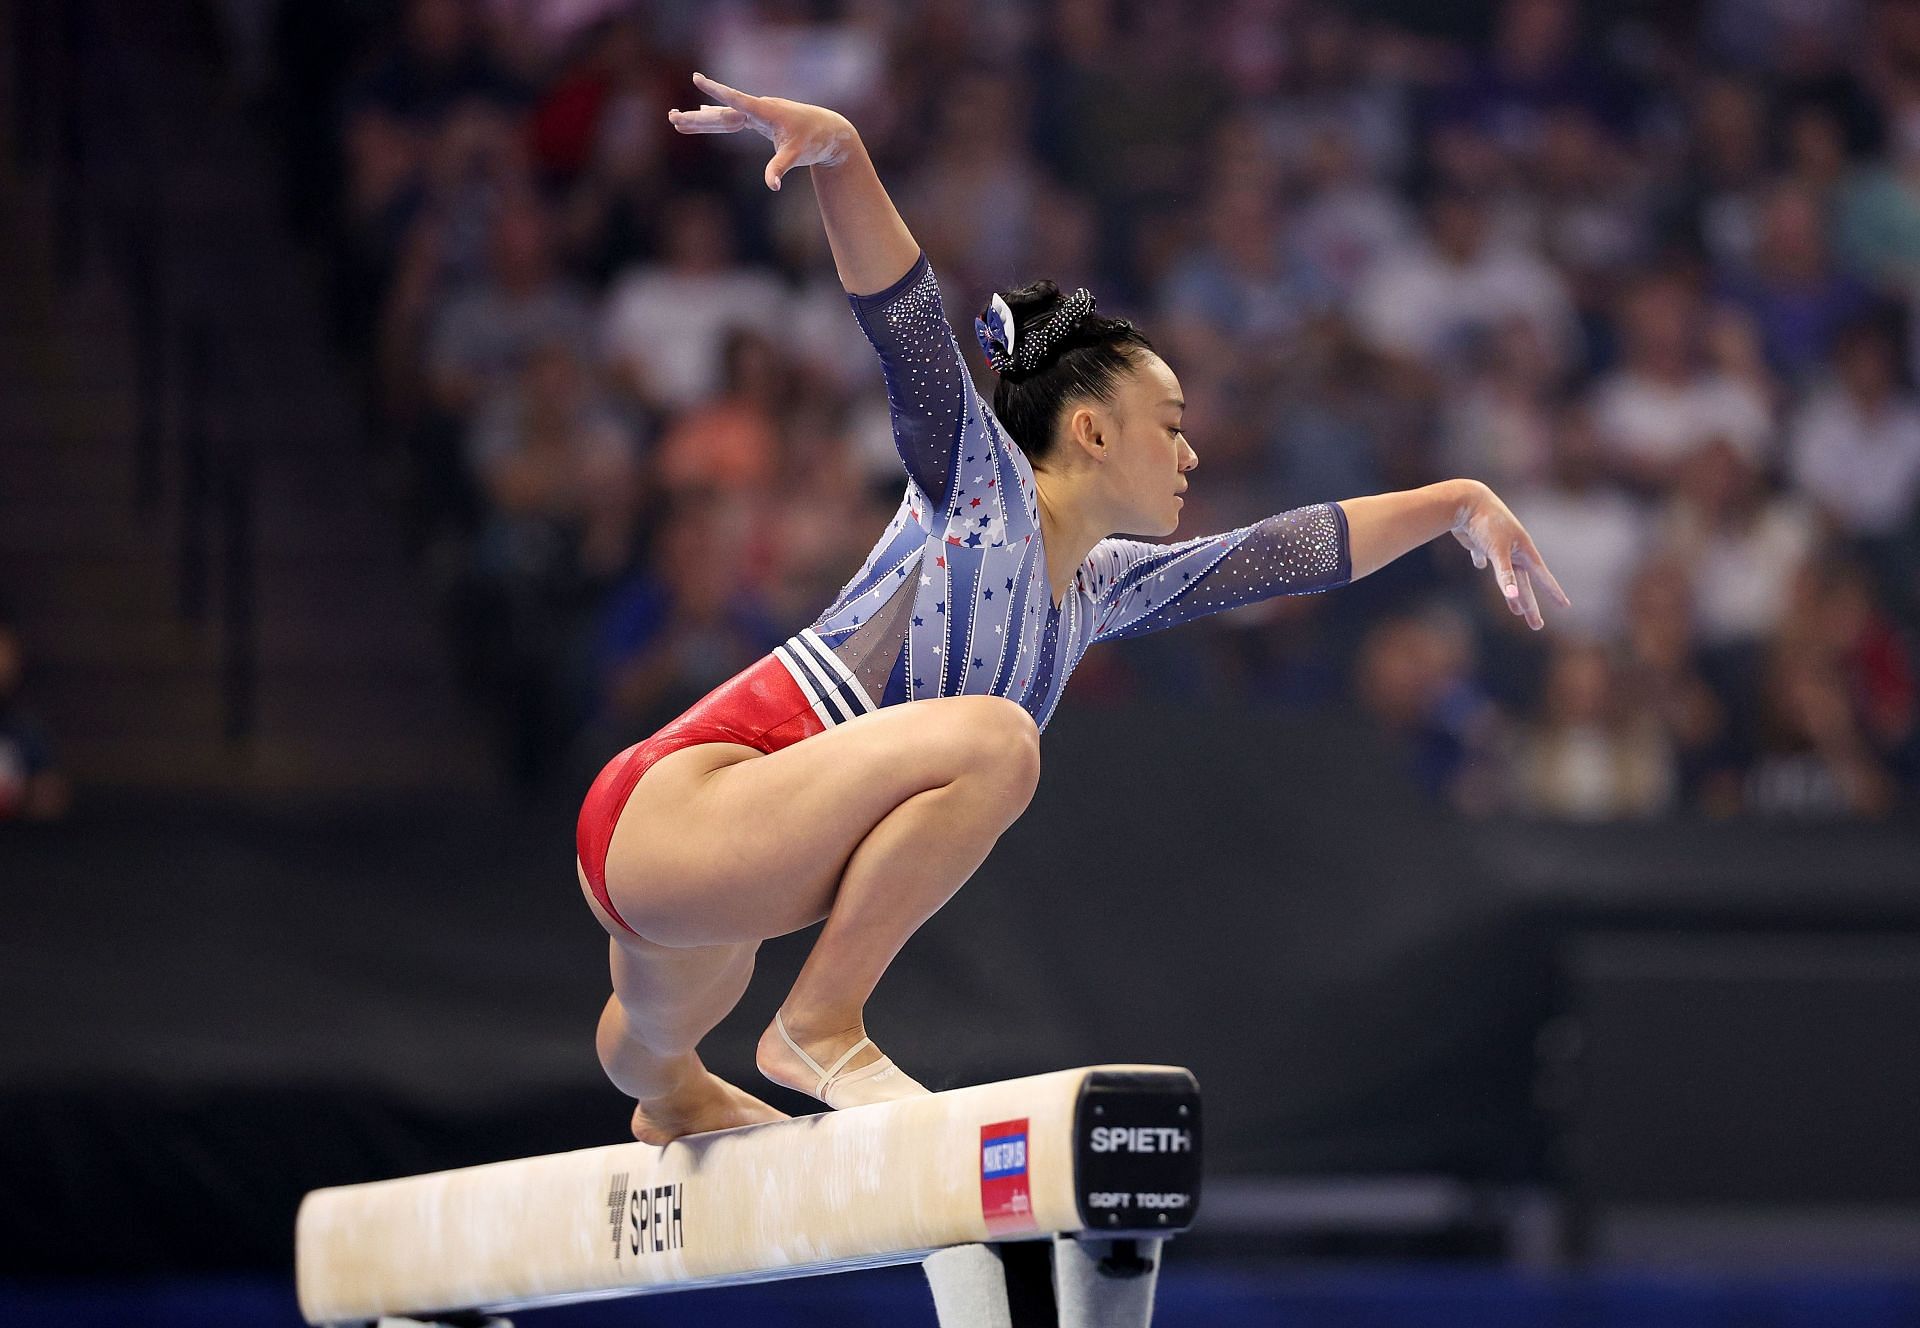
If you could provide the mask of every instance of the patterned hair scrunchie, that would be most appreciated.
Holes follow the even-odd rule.
[[[1011,309],[999,293],[994,294],[986,310],[975,321],[976,335],[995,373],[1024,376],[1036,372],[1044,363],[1054,344],[1073,330],[1095,307],[1094,297],[1083,287],[1070,294],[1038,327],[1031,328],[1016,343],[1015,322]]]

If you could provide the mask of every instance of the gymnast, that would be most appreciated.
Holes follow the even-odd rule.
[[[644,1143],[783,1118],[785,1114],[706,1070],[695,1047],[743,996],[761,942],[825,921],[799,976],[757,1044],[757,1066],[768,1079],[839,1108],[927,1092],[865,1036],[865,1003],[906,940],[961,887],[1032,798],[1039,772],[1038,736],[1089,645],[1134,636],[1280,594],[1319,593],[1364,576],[1446,532],[1496,577],[1511,612],[1542,628],[1534,583],[1570,604],[1519,521],[1485,484],[1469,479],[1300,508],[1230,532],[1164,544],[1111,537],[1173,533],[1197,455],[1182,430],[1183,394],[1175,373],[1131,323],[1098,315],[1090,294],[1042,282],[992,297],[975,330],[997,379],[991,410],[975,391],[927,261],[890,200],[852,123],[824,107],[742,93],[696,73],[693,83],[717,104],[668,114],[682,134],[758,132],[774,144],[763,179],[775,191],[788,171],[808,165],[838,274],[884,372],[896,444],[908,476],[903,501],[859,571],[817,621],[603,768],[584,800],[577,837],[580,884],[610,940],[613,992],[598,1023],[597,1048],[608,1077],[636,1102],[632,1133]]]

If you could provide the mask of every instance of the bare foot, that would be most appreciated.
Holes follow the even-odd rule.
[[[672,1094],[638,1103],[632,1118],[632,1130],[637,1141],[660,1146],[684,1136],[788,1119],[787,1115],[703,1069]]]

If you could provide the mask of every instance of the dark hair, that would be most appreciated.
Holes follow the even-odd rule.
[[[1147,338],[1128,321],[1089,313],[1053,342],[1043,362],[1029,373],[1013,369],[1000,373],[992,408],[1003,426],[1032,463],[1041,461],[1049,453],[1058,417],[1069,402],[1089,398],[1111,403],[1119,376],[1134,366],[1140,353],[1154,350]],[[1064,296],[1055,282],[1045,280],[1002,294],[1016,321],[1015,343],[1041,325],[1063,302]]]

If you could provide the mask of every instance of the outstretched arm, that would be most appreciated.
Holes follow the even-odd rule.
[[[1112,537],[1098,542],[1085,565],[1100,604],[1093,641],[1128,639],[1274,596],[1320,593],[1352,580],[1348,523],[1340,504],[1327,503],[1292,509],[1238,529],[1165,545]]]
[[[1532,586],[1535,575],[1562,605],[1571,605],[1526,532],[1489,486],[1474,480],[1452,480],[1418,489],[1296,508],[1234,531],[1166,545],[1115,539],[1102,540],[1090,556],[1089,568],[1103,605],[1094,640],[1125,639],[1278,595],[1297,595],[1329,590],[1366,576],[1442,533],[1451,533],[1472,554],[1476,568],[1494,567],[1509,609],[1537,629],[1544,625]]]
[[[1537,631],[1544,625],[1535,591],[1535,580],[1565,607],[1571,602],[1547,567],[1534,542],[1502,500],[1483,481],[1454,479],[1412,490],[1342,500],[1351,532],[1353,579],[1361,578],[1443,533],[1450,533],[1471,555],[1477,570],[1491,565],[1509,611],[1524,618]]]
[[[763,173],[769,189],[779,191],[784,174],[798,166],[809,166],[835,264],[843,287],[853,296],[873,295],[893,285],[916,264],[920,250],[882,185],[859,134],[845,116],[825,108],[780,98],[749,95],[695,72],[694,85],[721,104],[669,113],[670,122],[682,133],[733,133],[750,128],[772,141],[775,150]]]

